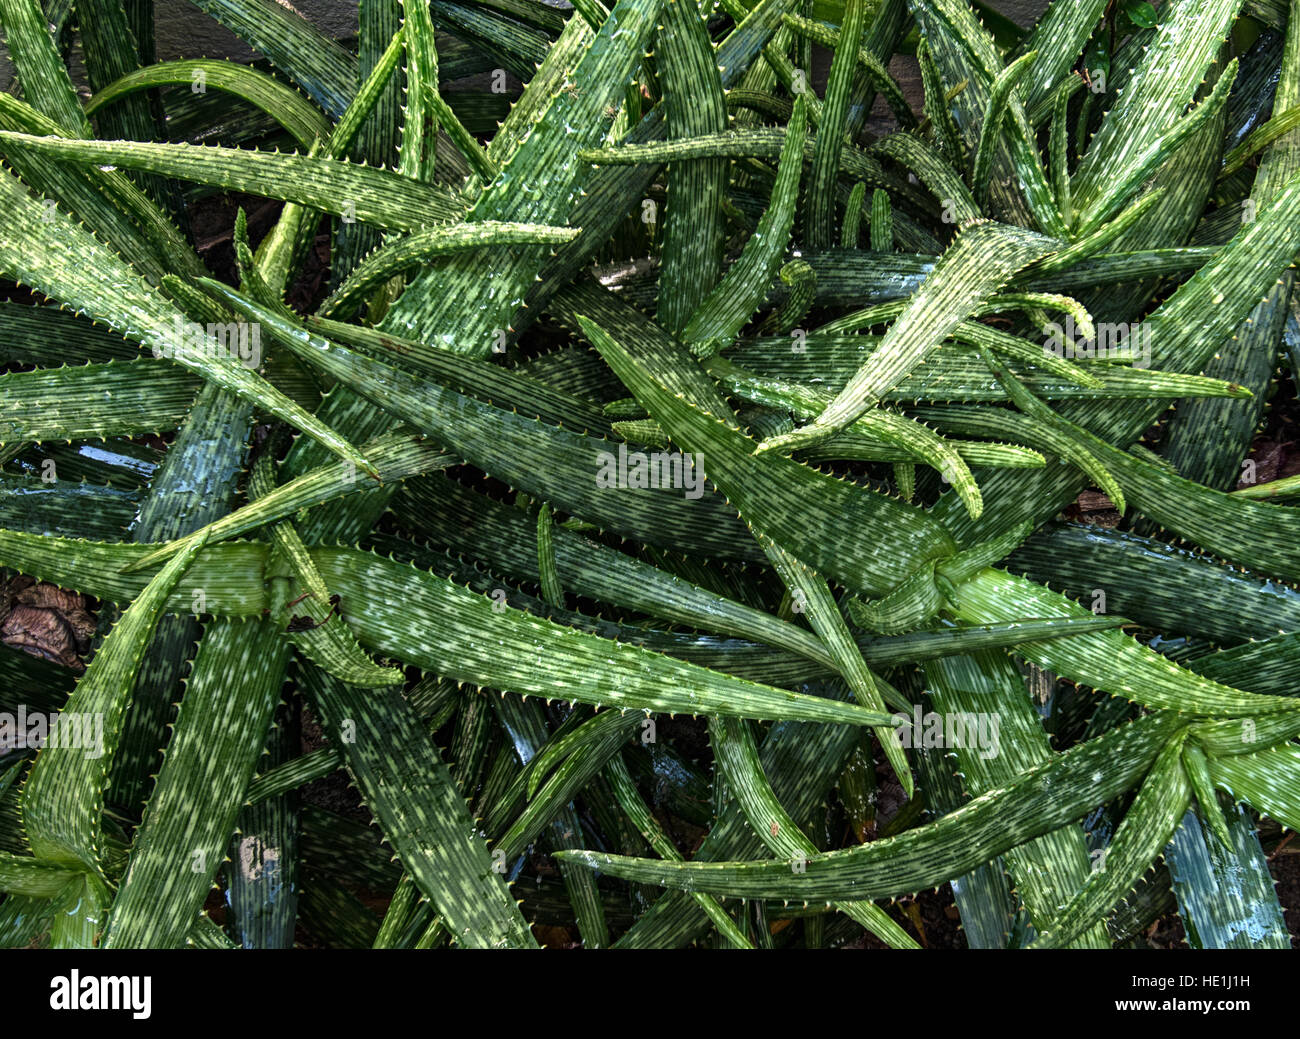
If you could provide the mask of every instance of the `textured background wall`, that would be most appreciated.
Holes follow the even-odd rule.
[[[184,0],[156,0],[158,53],[161,60],[199,56],[225,56],[246,60],[252,52],[217,23]],[[357,4],[351,0],[297,0],[293,3],[281,1],[281,5],[295,10],[323,30],[337,37],[355,35],[357,31]]]
[[[182,57],[229,57],[247,61],[253,53],[236,38],[185,0],[157,0],[157,47],[160,60],[170,60]],[[279,0],[283,5],[299,12],[323,30],[337,37],[355,35],[357,28],[357,6],[354,0],[297,0],[293,3]],[[995,0],[994,6],[1022,24],[1029,24],[1047,5],[1046,0]],[[0,53],[0,88],[8,88],[12,79],[12,67]]]
[[[183,57],[229,57],[238,60],[249,60],[253,52],[212,19],[184,0],[156,0],[156,42],[160,60],[171,60]],[[355,35],[357,28],[357,5],[354,0],[299,0],[293,3],[279,0],[282,5],[300,13],[321,29],[337,37]],[[0,86],[7,87],[12,81],[12,68],[4,56],[0,54]]]

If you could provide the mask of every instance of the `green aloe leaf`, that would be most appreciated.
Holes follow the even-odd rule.
[[[1019,774],[1051,758],[1048,738],[1030,703],[1026,685],[1009,659],[987,652],[976,655],[944,657],[926,666],[931,706],[942,720],[957,719],[966,726],[953,753],[966,789],[975,796],[1013,781]],[[1090,864],[1082,828],[1066,827],[1007,852],[1002,859],[1036,930],[1049,930],[1060,908],[1087,878]],[[1081,947],[1106,948],[1110,944],[1103,927],[1099,923],[1080,934],[1075,942]],[[910,729],[913,742],[922,734],[914,720]]]
[[[1215,781],[1233,800],[1246,800],[1252,807],[1289,827],[1300,820],[1300,757],[1295,746],[1289,743],[1277,747],[1245,753],[1212,757],[1211,766]],[[1247,737],[1253,737],[1248,728],[1241,733],[1239,746],[1250,746]]]
[[[403,676],[399,668],[382,667],[369,659],[339,617],[330,593],[292,521],[282,519],[271,528],[270,534],[274,549],[273,568],[283,562],[290,572],[294,592],[306,588],[294,602],[272,611],[277,621],[287,620],[290,639],[305,655],[331,675],[347,683],[365,686],[377,686],[400,683]],[[249,483],[250,498],[264,498],[275,486],[274,464],[270,454],[265,454],[254,464]],[[303,619],[291,614],[298,609],[302,609]]]
[[[67,480],[48,483],[38,478],[0,476],[0,524],[9,529],[61,536],[91,536],[106,541],[121,540],[135,518],[140,496],[135,492]]]
[[[805,111],[801,97],[796,103],[783,148],[769,206],[741,256],[691,316],[682,330],[681,337],[700,356],[708,356],[728,346],[760,304],[785,252],[794,220],[801,169]]]
[[[958,0],[939,0],[933,3],[908,3],[946,87],[967,84],[953,99],[966,151],[973,159],[983,135],[983,123],[994,81],[1004,68],[998,48],[971,8]],[[1006,139],[991,168],[994,180],[989,196],[995,215],[1058,237],[1066,231],[1034,144],[1033,133],[1019,96],[1013,91],[1008,101],[1008,121]]]
[[[494,852],[500,851],[508,861],[519,855],[550,821],[556,817],[578,792],[617,754],[632,730],[639,727],[641,719],[623,716],[620,712],[602,712],[590,721],[597,722],[584,732],[576,745],[569,744],[563,748],[564,758],[535,790],[530,790],[527,807],[494,844]],[[543,772],[529,772],[529,787]]]
[[[135,92],[167,85],[203,86],[225,91],[249,101],[275,119],[306,149],[318,139],[328,139],[332,131],[330,122],[297,92],[270,76],[238,63],[205,59],[191,59],[157,64],[131,71],[99,90],[86,105],[86,115],[93,115],[100,109],[110,109],[121,99],[131,97]]]
[[[670,548],[693,544],[701,554],[760,559],[757,547],[739,545],[727,534],[742,528],[723,502],[704,494],[703,477],[695,479],[695,489],[636,487],[618,477],[627,446],[612,440],[579,434],[489,404],[350,351],[298,325],[290,315],[273,312],[213,282],[208,287],[252,318],[309,364],[324,369],[379,407],[389,410],[451,452],[523,490],[573,514]]]
[[[692,406],[673,394],[645,364],[646,358],[636,358],[597,325],[583,321],[585,332],[627,386],[678,442],[706,460],[710,476],[750,524],[804,562],[867,596],[880,593],[899,571],[908,572],[921,562],[947,553],[946,540],[925,518],[867,489],[844,483],[783,456],[755,454],[758,444],[718,417]],[[874,529],[881,541],[871,546],[864,544],[863,533]],[[838,536],[847,523],[856,533],[852,539]],[[688,371],[691,361],[683,358],[678,365]]]
[[[517,146],[509,156],[490,155],[500,165],[496,179],[486,186],[466,216],[469,221],[492,220],[554,225],[567,225],[587,180],[587,166],[578,160],[578,152],[599,142],[608,124],[605,108],[638,61],[656,23],[661,0],[620,0],[595,34],[577,19],[569,19],[564,33],[576,43],[572,50],[556,47],[546,57],[557,66],[539,73],[540,82],[530,83],[526,111]],[[501,333],[508,333],[518,319],[526,296],[545,265],[545,249],[524,249],[490,254],[470,253],[429,269],[415,279],[383,321],[382,328],[400,335],[417,328],[432,330],[435,342],[453,351],[479,357],[488,356]],[[475,315],[467,324],[462,315]]]
[[[662,268],[658,318],[667,330],[677,334],[715,285],[721,273],[723,242],[719,203],[725,195],[728,166],[724,159],[673,164],[667,172],[667,200],[664,218]],[[664,24],[656,40],[668,133],[677,140],[727,130],[727,107],[713,47],[698,8],[683,0],[665,0],[663,11]]]
[[[175,948],[183,945],[210,890],[270,726],[287,649],[271,622],[224,620],[209,626],[202,637],[158,779],[133,842],[129,866],[110,909],[103,945],[107,948]]]
[[[1228,375],[1252,390],[1256,399],[1242,404],[1192,404],[1179,410],[1170,421],[1162,453],[1183,477],[1229,492],[1238,483],[1242,458],[1249,454],[1249,444],[1261,414],[1287,316],[1286,302],[1294,286],[1294,273],[1287,270],[1207,365],[1206,375]],[[1300,169],[1300,134],[1290,133],[1267,149],[1244,207],[1268,204],[1284,183]],[[1273,103],[1275,112],[1286,106],[1300,106],[1300,13],[1290,19],[1285,51]],[[1269,127],[1285,125],[1278,117],[1268,123]],[[1290,111],[1300,116],[1300,109],[1290,107]]]
[[[1059,947],[1071,941],[1131,889],[1172,835],[1187,807],[1191,792],[1180,758],[1182,740],[1176,736],[1160,753],[1121,823],[1100,864],[1055,920],[1052,927],[1040,934],[1033,946],[1040,948]]]
[[[23,789],[22,805],[23,823],[34,853],[42,860],[85,873],[87,882],[102,901],[106,893],[102,823],[104,782],[115,751],[121,724],[141,662],[170,593],[203,547],[200,542],[168,563],[124,613],[76,687],[60,715],[60,725],[68,727],[67,738],[51,743],[39,756]]]
[[[1091,602],[1096,588],[1106,591],[1105,609],[1152,628],[1160,627],[1172,634],[1202,636],[1224,645],[1300,627],[1300,595],[1291,588],[1245,573],[1185,549],[1120,531],[1074,525],[1048,525],[1013,554],[1008,568],[1041,583],[1050,583],[1073,598]]]
[[[319,671],[308,669],[303,678],[335,741],[344,749],[348,766],[389,841],[422,892],[436,904],[456,942],[466,947],[534,947],[535,943],[500,874],[494,870],[485,841],[476,832],[468,810],[447,769],[396,688],[364,689],[342,683]]]
[[[229,513],[201,530],[188,535],[134,562],[129,569],[136,570],[150,567],[182,550],[188,543],[201,539],[212,544],[246,533],[268,523],[291,516],[300,510],[364,489],[355,470],[345,463],[322,467],[287,483],[269,489],[255,501]],[[378,470],[381,480],[389,483],[455,464],[457,458],[439,451],[421,438],[396,433],[366,446],[367,455]]]
[[[560,626],[513,609],[496,609],[499,599],[466,590],[451,581],[358,551],[321,549],[311,555],[325,582],[342,597],[344,618],[370,649],[478,685],[535,695],[651,711],[728,714],[877,725],[889,724],[887,716],[812,696],[767,687]],[[0,557],[12,566],[67,585],[76,584],[107,599],[129,599],[137,595],[147,579],[119,572],[151,549],[141,546],[64,542],[63,569],[43,565],[36,546],[51,540],[5,531],[0,537]],[[211,548],[162,609],[186,613],[200,591],[208,613],[233,616],[260,615],[266,600],[261,578],[266,555],[263,546],[237,544]],[[496,628],[545,655],[555,653],[553,672],[539,671],[529,660],[504,658],[482,645],[469,656],[470,632]],[[346,604],[371,600],[367,587],[393,591],[392,603],[421,603],[405,621],[396,609],[350,614]],[[591,681],[576,682],[561,676],[591,673]],[[599,675],[619,674],[618,682],[607,684]],[[600,673],[590,670],[598,659],[604,663]]]
[[[778,545],[770,543],[763,546],[790,593],[801,596],[809,621],[835,662],[837,669],[863,706],[884,713],[886,707],[876,682],[854,641],[827,582],[819,575]],[[892,728],[880,727],[874,731],[906,795],[912,798],[914,789],[911,773],[900,747],[895,741]]]
[[[859,734],[842,726],[810,726],[793,723],[779,723],[771,727],[759,748],[764,774],[769,777],[774,792],[793,817],[809,818],[830,790],[859,740]],[[619,948],[636,948],[660,946],[674,947],[686,943],[708,925],[709,919],[687,893],[668,892],[616,943]],[[732,856],[762,856],[765,852],[761,839],[753,832],[739,807],[734,802],[724,805],[716,824],[693,856],[700,862],[714,861]],[[676,799],[677,811],[687,810],[690,796],[707,796],[707,787],[697,793],[685,790],[686,797]],[[827,694],[843,699],[852,695],[841,684],[822,687]],[[663,765],[689,771],[680,758],[659,758]]]
[[[1289,470],[1267,473],[1300,349],[1289,302],[1300,243],[1296,73],[1300,0],[1051,3],[1021,26],[982,0],[574,0],[364,0],[345,41],[274,0],[195,0],[261,58],[254,64],[155,57],[162,22],[139,0],[0,0],[14,89],[0,95],[0,193],[11,215],[0,248],[0,652],[0,946],[71,948],[507,947],[754,948],[939,945],[929,921],[954,901],[969,947],[1132,946],[1177,913],[1193,947],[1289,944],[1269,861],[1276,826],[1300,826],[1300,622]],[[91,713],[89,757],[9,721]],[[315,806],[320,781],[351,782],[373,826]],[[889,71],[916,53],[925,118]],[[1060,522],[1113,506],[1100,524]]]
[[[711,720],[710,737],[728,792],[736,798],[751,826],[775,856],[801,863],[806,857],[817,853],[818,849],[780,804],[763,773],[758,750],[746,722],[734,719],[724,720]],[[835,905],[841,911],[895,948],[916,948],[916,943],[881,908],[868,902],[842,902]]]
[[[82,882],[78,871],[68,869],[42,859],[17,855],[7,852],[0,852],[0,890],[14,896],[43,899],[54,898],[63,894],[70,884]]]
[[[1032,51],[1018,58],[997,74],[991,85],[983,121],[979,145],[972,160],[970,178],[978,197],[987,198],[989,177],[1012,93],[1037,57],[1037,53]]]
[[[431,228],[411,235],[381,249],[361,263],[318,309],[317,316],[323,318],[336,317],[347,313],[363,302],[365,295],[396,274],[423,265],[432,258],[462,251],[519,244],[559,244],[574,239],[580,232],[575,229],[546,227],[538,225],[482,221],[477,223]]]
[[[926,426],[883,407],[869,411],[848,426],[842,435],[813,448],[836,457],[835,447],[848,438],[867,438],[885,443],[903,451],[909,456],[933,466],[963,499],[972,515],[981,514],[983,505],[978,487],[963,457],[961,447],[937,435]],[[787,383],[774,379],[757,379],[724,361],[709,363],[708,371],[738,394],[752,401],[774,407],[781,407],[800,417],[813,417],[832,400],[831,395],[814,388]]]
[[[513,609],[497,610],[498,599],[468,591],[451,582],[360,553],[320,550],[313,556],[327,584],[338,591],[344,601],[372,599],[375,593],[362,591],[371,581],[378,590],[418,581],[426,605],[404,620],[396,609],[370,610],[363,615],[344,615],[364,643],[380,653],[479,685],[552,698],[642,710],[819,720],[868,725],[887,725],[886,715],[812,696],[775,689],[681,662],[651,651],[567,629]],[[504,658],[495,651],[495,642],[473,639],[470,633],[498,630],[515,645],[536,647],[543,660],[550,656],[552,668],[541,672],[532,657]],[[442,615],[432,606],[435,590],[442,601]]]
[[[1092,806],[1139,782],[1177,726],[1171,716],[1159,713],[1074,748],[1020,776],[1014,783],[984,794],[934,822],[898,835],[859,846],[810,855],[799,873],[786,861],[664,863],[593,852],[561,853],[559,858],[629,880],[737,897],[801,900],[882,898],[900,895],[949,880],[1024,842],[1082,817]]]
[[[1025,106],[1030,112],[1047,100],[1068,75],[1074,62],[1082,53],[1089,37],[1101,19],[1106,6],[1105,0],[1086,0],[1079,2],[1058,0],[1049,6],[1046,12],[1020,46],[1019,51],[1036,53],[1036,57],[1025,84]]]
[[[666,859],[680,862],[683,855],[669,839],[642,799],[621,756],[616,754],[608,764],[605,772],[620,806],[657,854]],[[752,947],[751,943],[737,927],[715,898],[698,893],[694,898],[723,935],[739,947]]]
[[[119,434],[136,435],[176,428],[185,417],[204,382],[190,372],[161,360],[142,359],[66,368],[48,368],[0,375],[3,398],[0,438],[4,443],[101,438]]]
[[[263,54],[303,88],[309,96],[331,114],[337,116],[342,114],[356,89],[358,76],[356,61],[351,54],[294,11],[270,0],[197,0],[196,6]]]
[[[1224,248],[1143,321],[1144,335],[1151,334],[1156,366],[1181,371],[1198,371],[1209,360],[1215,348],[1268,291],[1300,250],[1300,174],[1291,178],[1271,203]],[[961,540],[985,537],[990,530],[1005,529],[1026,519],[1027,487],[1034,486],[1032,513],[1045,519],[1078,493],[1082,481],[1056,472],[1045,472],[1043,476],[1021,484],[1021,503],[1013,505],[1011,497],[1001,497],[985,511],[978,524],[985,529],[975,533],[941,504],[935,511]],[[1112,440],[1131,445],[1164,408],[1162,403],[1117,407],[1101,404],[1061,410],[1062,415]],[[988,483],[997,486],[996,475]]]
[[[909,129],[916,127],[916,118],[902,89],[865,40],[863,45],[858,47],[856,57],[871,88],[878,91],[901,126]],[[788,13],[782,17],[783,23],[802,35],[830,49],[838,49],[841,32],[808,18]],[[852,127],[854,121],[850,115],[845,127]],[[876,9],[877,13],[886,9],[883,5]],[[848,95],[852,102],[856,102],[856,96]],[[855,95],[858,85],[853,84]],[[869,24],[871,19],[866,17],[865,22]],[[828,105],[830,100],[828,88]]]
[[[9,202],[10,220],[24,242],[12,237],[0,242],[0,268],[19,281],[109,324],[116,330],[184,366],[238,396],[258,404],[314,436],[341,457],[369,471],[369,463],[344,440],[248,368],[227,350],[197,350],[185,339],[190,320],[151,289],[143,279],[98,242],[90,233],[59,213],[50,214],[25,192],[11,175],[0,177],[0,191]]]
[[[985,222],[972,225],[960,234],[889,332],[879,349],[814,422],[790,434],[764,441],[763,452],[792,450],[825,440],[862,415],[924,360],[961,321],[1019,270],[1052,251],[1048,240],[1012,227]]]
[[[1207,3],[1182,1],[1170,5],[1170,10],[1116,103],[1109,109],[1080,164],[1072,188],[1078,210],[1090,209],[1114,183],[1116,172],[1131,169],[1139,154],[1173,125],[1194,96],[1216,56],[1221,42],[1240,6],[1239,0],[1213,0]]]
[[[75,88],[64,65],[38,0],[6,0],[0,8],[0,18],[4,26],[8,51],[17,68],[28,103],[67,131],[90,137],[90,126],[78,100]]]
[[[190,145],[140,142],[82,141],[0,132],[0,145],[56,160],[91,165],[111,165],[147,171],[283,200],[393,230],[408,231],[457,220],[464,214],[458,202],[447,189],[423,183],[393,172],[317,156]]]
[[[1278,711],[1290,715],[1300,704],[1292,698],[1248,693],[1211,682],[1183,668],[1125,634],[1114,630],[1085,634],[1064,644],[1059,640],[1041,644],[1024,643],[1015,652],[1064,677],[1088,675],[1089,684],[1151,707],[1212,716],[1259,716]],[[1082,616],[1089,612],[1055,592],[1003,572],[987,569],[961,583],[950,602],[957,616],[965,620],[987,623],[1011,619],[1011,613],[1042,616]]]
[[[1209,121],[1214,119],[1220,107],[1225,104],[1237,71],[1236,58],[1224,70],[1211,94],[1191,112],[1142,152],[1125,158],[1128,163],[1120,176],[1111,176],[1092,196],[1074,196],[1079,213],[1078,227],[1079,233],[1088,233],[1115,214],[1140,186],[1144,183],[1193,135]]]
[[[1165,853],[1188,942],[1194,948],[1290,948],[1290,941],[1266,859],[1249,813],[1239,805],[1226,812],[1230,845],[1224,847],[1204,829],[1194,813],[1187,812]]]
[[[60,204],[96,231],[128,261],[156,282],[167,270],[175,270],[194,275],[206,273],[201,261],[168,217],[121,171],[97,167],[79,168],[47,163],[30,154],[8,153],[7,162],[30,186],[44,196],[43,203],[47,208]],[[6,93],[0,100],[0,125],[2,129],[41,135],[62,135],[60,124]]]
[[[833,200],[849,100],[858,59],[858,52],[866,21],[867,9],[865,0],[845,0],[842,26],[834,50],[822,116],[818,124],[819,133],[809,177],[805,218],[805,235],[810,248],[823,248],[832,244]],[[790,124],[791,134],[800,120],[799,115],[794,115]],[[761,227],[757,233],[766,233]]]

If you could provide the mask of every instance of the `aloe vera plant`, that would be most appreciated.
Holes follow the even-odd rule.
[[[258,62],[148,61],[139,18],[98,0],[74,0],[88,83],[65,61],[68,32],[37,0],[0,0],[17,90],[0,96],[0,279],[0,580],[0,945],[11,947],[731,947],[945,944],[922,920],[917,894],[949,883],[966,946],[1112,948],[1175,913],[1193,947],[1290,946],[1268,855],[1300,821],[1300,567],[1291,483],[1236,489],[1268,411],[1295,407],[1293,262],[1300,251],[1300,2],[1054,3],[1028,31],[967,0],[722,0],[587,0],[562,9],[538,0],[365,0],[356,41],[331,41],[286,6],[243,0],[195,5],[257,50]],[[194,238],[195,218],[236,192],[225,257]],[[1069,522],[1081,492],[1114,509],[1103,526]],[[351,783],[356,806],[323,801],[319,784]],[[915,53],[917,90],[890,70],[897,53]],[[825,79],[812,76],[813,47],[830,53]]]

